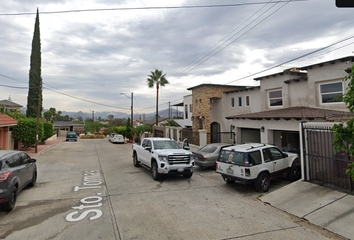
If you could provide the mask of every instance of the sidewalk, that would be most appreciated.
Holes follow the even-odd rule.
[[[44,144],[38,144],[37,151],[37,153],[35,153],[35,148],[31,148],[28,150],[23,151],[26,152],[31,158],[41,153],[41,152],[45,152],[45,150],[46,150],[57,144],[61,142],[63,142],[63,140],[49,140],[44,142],[46,143]]]
[[[296,216],[307,220],[313,224],[324,228],[332,232],[347,238],[350,239],[354,239],[354,228],[352,227],[354,222],[354,196],[346,193],[341,192],[300,180],[279,189],[260,198],[261,202],[268,203],[274,207]]]

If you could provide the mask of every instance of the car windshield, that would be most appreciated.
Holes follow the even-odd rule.
[[[217,146],[207,145],[204,146],[197,151],[207,153],[212,153],[216,151],[217,150]]]
[[[176,143],[178,142],[172,141],[167,140],[165,141],[155,141],[153,142],[154,146],[155,151],[156,150],[161,149],[181,149],[181,147]]]

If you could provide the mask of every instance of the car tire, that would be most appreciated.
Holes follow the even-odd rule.
[[[255,183],[255,187],[256,191],[261,192],[268,192],[270,187],[270,177],[268,173],[262,172],[257,178]]]
[[[288,173],[288,179],[291,181],[295,181],[301,178],[301,167],[298,165],[293,164],[293,165],[290,169]]]
[[[37,179],[37,171],[35,170],[33,174],[31,182],[28,184],[28,187],[34,187],[36,183]]]
[[[162,177],[161,176],[158,172],[158,168],[157,163],[156,161],[153,161],[151,165],[151,171],[152,177],[154,180],[158,180]]]
[[[183,172],[183,177],[186,178],[191,178],[193,174],[193,172],[185,172],[184,174]]]
[[[140,167],[140,162],[139,164],[138,158],[136,152],[134,152],[133,155],[133,163],[135,167]]]
[[[228,184],[232,184],[235,183],[235,180],[229,177],[222,175],[223,180]]]
[[[8,202],[7,202],[3,205],[2,206],[2,210],[9,212],[12,211],[16,204],[17,198],[17,187],[15,186],[13,186],[11,190],[11,196]]]

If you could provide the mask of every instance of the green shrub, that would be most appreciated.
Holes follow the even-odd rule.
[[[44,132],[43,137],[41,140],[43,142],[54,135],[55,134],[53,126],[53,124],[48,122],[44,122],[46,123],[43,123],[43,128]]]
[[[24,118],[17,120],[18,124],[13,128],[14,138],[20,142],[25,146],[23,147],[29,147],[35,144],[36,140],[36,128],[37,120],[33,118]],[[38,139],[42,139],[43,137],[44,132],[43,127],[43,123],[39,121],[38,135]]]

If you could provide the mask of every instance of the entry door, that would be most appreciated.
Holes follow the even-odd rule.
[[[220,124],[216,122],[215,122],[211,124],[211,143],[219,143],[221,142],[220,133]]]

